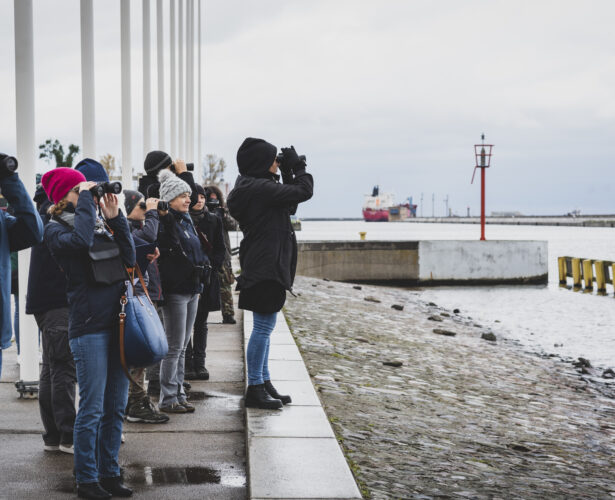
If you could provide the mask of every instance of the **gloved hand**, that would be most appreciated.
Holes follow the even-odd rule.
[[[300,170],[305,170],[306,166],[306,160],[305,156],[299,156],[295,149],[292,145],[288,148],[281,148],[283,156],[283,161],[280,167],[281,172],[286,174]]]

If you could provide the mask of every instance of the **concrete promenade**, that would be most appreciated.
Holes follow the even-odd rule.
[[[126,441],[119,454],[127,484],[135,489],[134,498],[163,499],[245,499],[247,495],[245,440],[246,431],[243,405],[244,373],[242,313],[237,310],[238,325],[222,325],[220,313],[211,313],[210,318],[207,365],[211,375],[210,381],[193,381],[191,402],[197,407],[194,414],[172,415],[169,423],[160,425],[124,423]],[[74,498],[72,474],[73,457],[63,452],[43,452],[42,427],[37,400],[20,400],[14,386],[19,374],[16,359],[16,348],[4,351],[2,378],[0,382],[0,499],[63,499]]]

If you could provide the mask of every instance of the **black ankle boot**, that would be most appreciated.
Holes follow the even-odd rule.
[[[133,490],[125,486],[122,482],[121,476],[109,478],[100,478],[100,485],[106,490],[114,496],[119,497],[129,497],[133,495]]]
[[[272,384],[270,380],[266,380],[264,383],[265,390],[272,398],[280,400],[285,406],[293,401],[289,395],[280,395]]]
[[[249,385],[246,392],[245,399],[245,406],[248,408],[273,409],[278,409],[282,408],[283,404],[279,399],[275,399],[270,396],[265,389],[265,384],[260,384],[258,385]]]
[[[113,495],[106,490],[102,488],[100,484],[97,482],[95,483],[83,483],[77,485],[77,494],[79,498],[92,499],[109,499]]]

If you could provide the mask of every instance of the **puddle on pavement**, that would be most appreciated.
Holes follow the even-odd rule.
[[[229,486],[245,486],[246,482],[245,475],[237,471],[230,470],[223,471],[205,467],[151,467],[147,466],[137,467],[132,466],[125,469],[124,474],[125,481],[128,485],[141,486],[174,485],[184,485],[217,484]]]

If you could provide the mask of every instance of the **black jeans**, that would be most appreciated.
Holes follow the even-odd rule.
[[[197,313],[194,326],[193,337],[188,344],[186,351],[186,371],[205,367],[206,350],[207,344],[208,329],[207,322],[209,313],[204,292],[199,298]]]
[[[40,375],[39,394],[39,403],[41,418],[45,431],[43,438],[46,444],[73,444],[73,429],[76,415],[75,404],[76,375],[75,365],[69,345],[68,336],[68,308],[57,308],[35,316],[36,321],[42,333],[43,361]]]

